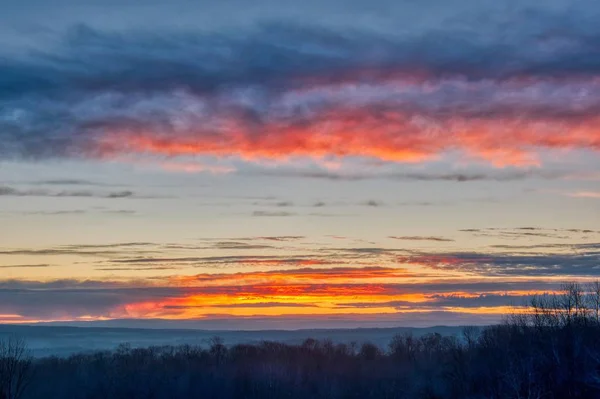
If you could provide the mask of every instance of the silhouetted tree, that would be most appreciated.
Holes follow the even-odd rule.
[[[600,284],[582,285],[568,282],[559,293],[535,296],[526,310],[506,317],[502,324],[480,328],[465,327],[460,336],[402,334],[393,337],[386,351],[373,343],[345,344],[309,339],[298,345],[270,342],[226,346],[221,338],[213,338],[203,348],[190,345],[138,348],[123,344],[113,351],[79,354],[63,358],[53,357],[37,359],[31,365],[24,351],[3,358],[23,358],[25,362],[17,362],[29,376],[30,366],[36,371],[27,390],[20,389],[21,397],[6,393],[6,378],[1,379],[3,398],[35,399],[42,398],[65,399],[188,399],[193,398],[214,399],[325,399],[397,399],[575,399],[600,398],[600,324],[598,320]],[[11,386],[24,385],[11,378]],[[24,348],[23,342],[15,347]]]
[[[31,375],[31,365],[32,361],[24,341],[15,337],[9,337],[8,339],[0,340],[0,399],[17,399],[21,398]]]

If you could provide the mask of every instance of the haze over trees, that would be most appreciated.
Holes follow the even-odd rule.
[[[367,343],[343,344],[307,339],[300,346],[267,341],[254,345],[241,344],[229,347],[217,337],[205,348],[190,346],[138,348],[122,345],[114,351],[79,354],[64,358],[48,357],[30,361],[21,341],[0,344],[0,355],[0,398],[138,399],[237,398],[315,398],[498,399],[510,398],[527,399],[600,398],[600,283],[584,286],[569,282],[560,294],[535,296],[527,312],[507,316],[503,324],[482,328],[466,327],[461,337],[445,336],[434,333],[416,337],[408,333],[395,336],[386,349]]]

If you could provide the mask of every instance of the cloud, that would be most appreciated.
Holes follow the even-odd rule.
[[[261,249],[269,249],[274,247],[269,245],[253,244],[249,244],[244,242],[228,241],[220,241],[222,242],[217,242],[213,244],[214,248],[221,249],[238,249],[242,250]]]
[[[120,243],[98,244],[79,244],[67,245],[60,247],[62,248],[76,250],[83,249],[87,250],[87,249],[110,248],[117,248],[140,247],[147,247],[156,245],[155,243],[147,242],[122,242]]]
[[[239,237],[234,240],[238,241],[258,241],[281,242],[293,242],[305,239],[307,236],[287,235],[283,235],[279,236],[265,236],[243,237]],[[246,245],[248,244],[240,243]]]
[[[397,240],[418,241],[425,241],[446,242],[452,242],[455,240],[442,237],[432,236],[390,236],[389,238],[395,239]]]
[[[362,173],[340,172],[324,170],[279,169],[281,170],[264,170],[246,174],[253,174],[277,177],[290,177],[318,179],[337,181],[358,181],[375,179],[399,181],[440,181],[457,182],[461,183],[466,182],[489,181],[503,182],[518,181],[533,178],[552,179],[556,179],[569,176],[568,172],[548,171],[544,171],[537,169],[485,172],[475,173],[471,172],[457,173],[440,173],[406,172],[392,172],[380,171],[368,173]]]
[[[126,198],[134,196],[133,191],[123,191],[104,193],[100,193],[89,191],[81,191],[67,190],[55,191],[43,189],[17,189],[12,187],[0,186],[0,196],[10,196],[25,197],[29,196],[48,197],[83,197],[106,198],[112,199],[121,198]]]
[[[136,301],[157,300],[166,297],[175,297],[181,295],[180,290],[167,287],[127,287],[122,284],[111,282],[80,282],[72,280],[62,280],[50,282],[39,282],[11,280],[13,281],[0,281],[0,313],[17,314],[26,319],[41,320],[71,320],[87,316],[106,317],[126,315],[125,304]]]
[[[235,304],[217,304],[212,306],[216,308],[272,308],[283,307],[287,308],[300,307],[319,307],[315,304],[286,303],[276,302],[263,302],[261,303]],[[193,306],[179,305],[167,305],[164,309],[186,309],[193,308]],[[204,306],[197,306],[198,308],[202,308]]]
[[[594,233],[594,230],[584,229],[553,228],[533,227],[517,227],[515,228],[490,228],[468,229],[461,229],[460,232],[471,233],[476,236],[487,237],[492,237],[515,240],[519,239],[535,237],[544,238],[563,239],[571,239],[574,235],[581,234],[587,234]]]
[[[336,258],[329,255],[300,255],[294,256],[272,255],[224,255],[222,256],[165,257],[135,257],[111,260],[111,264],[122,264],[137,265],[154,264],[185,265],[197,267],[215,267],[220,268],[228,266],[252,265],[257,266],[302,266],[329,265],[343,263],[344,261],[343,257]],[[235,244],[227,244],[224,248],[229,249],[253,250],[260,249],[268,249],[273,247],[252,245],[243,245],[239,246]],[[218,249],[223,249],[220,245]]]
[[[60,185],[58,186],[67,185],[73,185],[96,186],[105,186],[108,184],[96,182],[90,180],[78,179],[52,179],[50,180],[42,180],[34,182],[34,184],[45,185]]]
[[[397,205],[404,206],[409,206],[426,207],[446,204],[446,202],[440,202],[420,201],[404,201],[397,203]]]
[[[84,210],[61,210],[59,211],[40,211],[24,212],[21,214],[34,215],[78,215],[85,214],[88,212]]]
[[[121,191],[119,192],[113,192],[108,194],[107,197],[108,198],[125,198],[133,196],[135,194],[131,191]]]
[[[12,268],[16,269],[27,268],[44,268],[52,266],[48,264],[29,264],[27,265],[0,265],[0,268],[7,269]]]
[[[39,215],[48,216],[71,215],[83,215],[93,213],[95,212],[103,214],[112,215],[133,215],[137,213],[136,211],[132,210],[90,210],[77,209],[73,210],[68,210],[46,211],[34,211],[12,212],[21,215]]]
[[[473,273],[478,275],[497,276],[564,276],[587,276],[596,277],[600,276],[600,252],[596,246],[591,246],[590,248],[573,253],[564,254],[560,253],[509,254],[469,252],[443,253],[428,253],[406,256],[402,255],[397,257],[398,262],[402,264],[419,264],[435,270],[443,270]]]
[[[434,29],[412,35],[288,23],[217,32],[169,31],[159,27],[151,31],[108,32],[85,26],[74,27],[41,50],[3,55],[0,62],[0,141],[0,159],[44,158],[78,158],[111,159],[135,156],[236,158],[248,162],[310,158],[323,162],[335,158],[367,157],[390,162],[428,162],[458,152],[463,162],[484,162],[499,167],[540,165],[543,152],[577,150],[600,151],[597,114],[600,109],[600,84],[596,78],[600,65],[594,42],[600,31],[585,1],[560,12],[541,8],[511,10],[512,29],[507,30],[504,21],[491,12],[486,25],[467,14],[462,22],[440,24]],[[437,180],[464,181],[488,179],[487,176],[450,174],[431,177]],[[399,179],[430,178],[407,175]]]
[[[90,264],[90,258],[97,258],[93,261],[96,268],[134,267],[144,268],[150,265],[159,266],[180,266],[188,268],[233,268],[242,266],[247,267],[274,267],[278,266],[299,267],[322,265],[346,265],[363,266],[380,262],[394,262],[394,255],[407,252],[400,249],[367,247],[349,248],[340,248],[330,247],[326,244],[322,247],[296,247],[297,243],[306,238],[304,236],[262,236],[225,239],[218,238],[204,239],[205,243],[200,244],[141,242],[111,242],[95,244],[75,244],[41,248],[0,248],[0,256],[25,256],[29,257],[70,256],[75,261]],[[216,251],[236,251],[231,253],[213,255]]]
[[[297,214],[292,212],[276,211],[254,211],[253,213],[252,211],[252,216],[257,217],[279,217],[294,216]]]
[[[504,249],[509,250],[526,250],[531,251],[535,250],[540,251],[551,249],[561,251],[585,251],[593,249],[600,249],[600,244],[596,243],[562,243],[556,243],[534,244],[529,245],[507,244],[500,244],[490,245],[490,248]]]
[[[304,236],[263,236],[259,237],[255,237],[255,239],[270,241],[296,241],[301,240],[307,238]]]
[[[380,207],[384,205],[382,202],[374,200],[369,200],[361,204],[362,205],[370,207]]]
[[[13,314],[28,320],[87,320],[96,318],[145,319],[157,318],[184,319],[222,316],[227,318],[277,315],[281,317],[309,315],[314,318],[322,316],[361,315],[360,319],[394,314],[399,318],[405,311],[413,312],[449,310],[458,314],[478,313],[498,314],[506,310],[503,306],[510,303],[519,304],[520,300],[534,293],[558,289],[558,283],[523,281],[482,281],[460,282],[452,281],[398,283],[404,278],[412,278],[416,276],[402,269],[375,267],[363,268],[307,269],[225,274],[207,274],[162,278],[159,286],[137,281],[96,281],[90,280],[24,281],[16,280],[0,281],[0,314]]]
[[[107,271],[134,271],[138,272],[141,270],[147,271],[150,270],[173,270],[180,269],[180,267],[178,266],[145,266],[141,267],[96,267],[96,270]]]
[[[47,249],[12,249],[0,251],[0,255],[12,255],[35,256],[62,256],[66,255],[73,256],[81,256],[104,257],[108,257],[120,255],[122,253],[115,251],[82,251],[74,249],[49,248]]]
[[[592,191],[579,191],[575,192],[566,194],[570,197],[579,198],[592,198],[596,199],[600,198],[600,192]]]
[[[312,212],[306,215],[309,215],[307,216],[322,217],[339,217],[352,216],[354,215],[348,214],[333,213],[319,212]]]
[[[156,248],[156,244],[144,242],[125,242],[119,243],[80,245],[65,245],[53,247],[37,249],[26,248],[0,249],[0,256],[39,256],[43,257],[50,256],[72,256],[106,258],[110,258],[137,254],[142,253],[149,255],[156,253]],[[155,246],[154,248],[148,248],[151,246]]]
[[[529,305],[534,295],[506,294],[476,293],[478,294],[440,294],[426,295],[424,302],[394,301],[383,303],[347,303],[340,306],[345,307],[358,307],[367,308],[375,306],[391,306],[398,309],[413,309],[432,310],[432,311],[451,308],[457,308],[504,307],[520,307]]]

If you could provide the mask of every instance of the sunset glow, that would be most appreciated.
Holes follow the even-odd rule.
[[[13,5],[0,16],[0,203],[0,323],[120,321],[141,319],[198,320],[200,327],[225,328],[237,320],[243,328],[424,326],[496,323],[505,313],[524,312],[533,296],[556,292],[564,281],[592,282],[600,277],[600,65],[597,41],[600,34],[595,5],[557,1],[550,5],[534,2],[502,7],[494,2],[440,4],[425,13],[417,3],[394,5],[385,1],[366,10],[355,1],[321,12],[330,3],[288,5],[262,0],[255,4],[197,5],[128,5],[103,14],[87,3],[71,7],[68,1],[51,9]]]

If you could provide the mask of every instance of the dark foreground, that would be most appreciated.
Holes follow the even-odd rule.
[[[385,351],[369,343],[356,345],[309,339],[298,345],[272,342],[226,346],[218,339],[214,339],[209,347],[173,346],[137,349],[122,345],[117,351],[75,355],[68,357],[50,357],[32,360],[16,352],[19,361],[11,363],[12,370],[21,370],[22,379],[7,379],[7,351],[0,352],[0,387],[7,393],[9,383],[12,394],[6,398],[112,399],[265,398],[478,398],[550,398],[600,398],[600,307],[584,306],[578,299],[565,296],[539,299],[528,316],[510,317],[502,325],[487,327],[481,331],[466,328],[462,337],[446,337],[434,333],[416,337],[408,333],[394,337]]]

